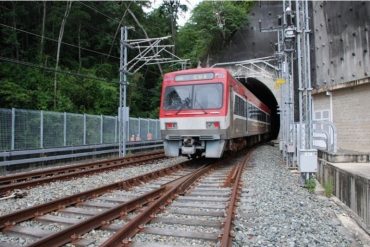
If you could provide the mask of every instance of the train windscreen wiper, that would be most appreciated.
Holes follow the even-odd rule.
[[[205,114],[209,114],[208,113],[205,109],[204,106],[202,106],[196,99],[195,101],[195,105],[196,103]]]
[[[190,109],[190,105],[191,99],[187,97],[180,106],[180,107],[176,113],[174,114],[176,115],[183,110],[185,106],[189,108],[187,109]]]

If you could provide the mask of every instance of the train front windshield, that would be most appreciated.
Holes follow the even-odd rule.
[[[179,86],[170,86],[165,89],[164,104],[164,110],[197,109],[202,109],[200,110],[209,109],[218,109],[222,107],[223,87],[221,83],[212,83],[208,84],[185,85]]]

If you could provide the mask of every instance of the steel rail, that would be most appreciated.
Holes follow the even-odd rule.
[[[147,223],[154,218],[154,215],[164,208],[166,205],[170,204],[175,197],[179,194],[183,193],[200,177],[209,171],[214,167],[210,165],[204,165],[196,170],[196,171],[181,178],[175,180],[163,186],[167,190],[162,196],[152,203],[141,213],[134,218],[112,236],[105,242],[100,247],[113,247],[126,246],[130,243],[130,239],[143,228],[142,226]]]
[[[100,172],[106,170],[116,169],[136,163],[140,163],[165,157],[163,152],[154,152],[146,154],[134,156],[125,158],[121,158],[76,165],[50,169],[25,173],[17,174],[16,175],[0,177],[0,194],[4,194],[9,191],[16,189],[24,188],[41,184],[57,180],[60,180],[83,175]]]
[[[18,173],[13,175],[4,176],[0,176],[0,184],[10,183],[13,182],[11,181],[28,179],[28,177],[38,176],[49,175],[45,173],[58,173],[70,170],[81,169],[90,166],[94,166],[104,164],[110,162],[114,162],[128,160],[134,158],[147,156],[155,154],[163,154],[163,151],[155,151],[157,152],[153,152],[137,155],[124,158],[116,158],[112,159],[86,163],[74,165],[60,167],[52,168],[46,170],[36,171]]]
[[[136,185],[139,185],[141,182],[151,180],[172,172],[179,169],[189,162],[189,161],[183,163],[141,175],[122,181],[114,183],[90,190],[66,197],[62,198],[43,204],[35,206],[11,213],[11,214],[0,216],[0,229],[11,227],[18,223],[52,212],[62,208],[80,203],[86,200],[91,199],[113,190],[126,189]]]
[[[240,164],[236,166],[236,170],[233,169],[231,173],[232,175],[230,180],[232,184],[233,182],[232,188],[232,192],[228,207],[227,208],[226,214],[226,218],[223,225],[223,231],[221,235],[220,246],[223,247],[231,247],[232,245],[232,232],[231,234],[233,220],[234,220],[236,212],[235,212],[237,205],[236,205],[241,193],[241,177],[243,170],[250,158],[250,154],[248,154],[246,158]]]
[[[157,189],[149,192],[139,197],[124,203],[95,216],[89,218],[75,225],[66,228],[59,232],[52,234],[41,239],[27,246],[28,247],[40,247],[61,246],[68,243],[79,240],[79,236],[99,227],[106,225],[111,221],[125,215],[130,212],[140,207],[149,203],[159,197],[165,191],[165,187],[161,187]]]

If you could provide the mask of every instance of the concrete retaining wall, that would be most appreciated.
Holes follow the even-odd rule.
[[[319,150],[318,155],[319,158],[331,163],[366,163],[370,162],[370,154],[366,153],[355,153],[357,154],[351,153],[332,153],[320,151]]]
[[[369,179],[362,176],[357,175],[345,170],[335,166],[335,163],[331,163],[323,159],[319,159],[318,171],[317,176],[318,181],[324,186],[328,183],[333,183],[333,194],[338,198],[352,210],[358,217],[357,221],[369,232],[370,228],[370,183]]]

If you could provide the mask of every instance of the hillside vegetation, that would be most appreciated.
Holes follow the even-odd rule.
[[[206,60],[208,55],[223,48],[229,41],[235,31],[247,21],[247,15],[252,3],[250,1],[202,2],[193,10],[191,19],[182,28],[177,25],[178,16],[188,9],[179,1],[166,1],[158,8],[148,13],[144,12],[144,7],[150,7],[150,1],[94,2],[0,2],[0,108],[13,107],[31,109],[99,114],[116,115],[118,105],[119,29],[122,25],[132,26],[136,29],[129,31],[129,39],[153,37],[171,36],[170,43],[175,45],[174,51],[178,57],[191,59],[188,67],[195,67],[200,60]],[[130,107],[131,116],[144,117],[157,117],[162,73],[179,69],[180,65],[164,65],[159,66],[155,65],[146,66],[137,73],[129,77],[129,85],[127,102]],[[129,51],[129,59],[135,56],[135,51]]]

